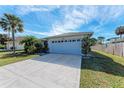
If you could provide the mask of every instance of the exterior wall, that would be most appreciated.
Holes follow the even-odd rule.
[[[48,40],[48,45],[50,54],[51,53],[57,53],[70,54],[74,54],[81,55],[81,39],[83,37],[66,37],[62,38],[57,38]],[[64,41],[67,40],[67,42]],[[54,43],[51,42],[55,41],[54,42]],[[79,40],[80,40],[80,41],[76,41]],[[71,39],[71,43],[70,41]],[[62,41],[64,42],[61,42]]]
[[[24,49],[24,45],[19,44],[19,41],[16,41],[15,44],[16,50],[20,50]],[[11,50],[11,47],[13,47],[13,45],[12,41],[8,42],[7,43],[7,50]]]
[[[122,43],[123,42],[119,43],[116,43],[104,45],[97,45],[92,47],[92,49],[98,50],[108,53],[115,55],[122,56],[124,56],[124,42]]]

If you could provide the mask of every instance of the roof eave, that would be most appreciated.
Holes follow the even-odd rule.
[[[61,36],[54,36],[43,38],[43,40],[45,40],[57,38],[67,37],[78,36],[82,36],[86,34],[87,34],[91,37],[93,34],[93,32],[88,32],[84,33],[81,35],[82,34],[78,35],[73,35]]]

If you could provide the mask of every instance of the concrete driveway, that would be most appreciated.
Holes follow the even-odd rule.
[[[0,68],[0,87],[19,87],[23,88],[25,87],[30,88],[28,87],[39,88],[37,87],[46,88],[44,87],[48,88],[52,87],[54,88],[59,87],[63,88],[70,87],[79,87],[80,77],[80,72],[81,60],[81,56],[73,55],[55,54],[46,54],[48,55],[41,56],[36,58],[23,61],[15,63],[1,67]]]

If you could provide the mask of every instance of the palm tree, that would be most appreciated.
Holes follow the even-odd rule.
[[[90,38],[90,36],[86,35],[82,38],[82,53],[85,54],[86,57],[87,55],[91,50],[91,46],[95,45],[97,40],[94,38]]]
[[[105,37],[99,36],[98,39],[98,43],[103,44],[105,39]]]
[[[115,31],[116,35],[120,35],[120,38],[122,38],[122,36],[124,33],[124,26],[119,26],[121,27],[117,27]]]
[[[97,43],[97,39],[95,38],[91,38],[90,41],[92,46],[93,46]]]
[[[4,16],[0,19],[0,25],[4,31],[12,32],[13,48],[13,52],[15,55],[15,33],[18,32],[23,32],[23,24],[22,20],[18,17],[12,14],[6,14],[5,12]]]

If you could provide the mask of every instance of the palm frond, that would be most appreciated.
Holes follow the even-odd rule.
[[[0,20],[0,25],[4,31],[11,31],[18,32],[16,31],[20,32],[23,32],[23,24],[22,20],[18,17],[12,14],[8,14],[6,12],[4,15]]]

